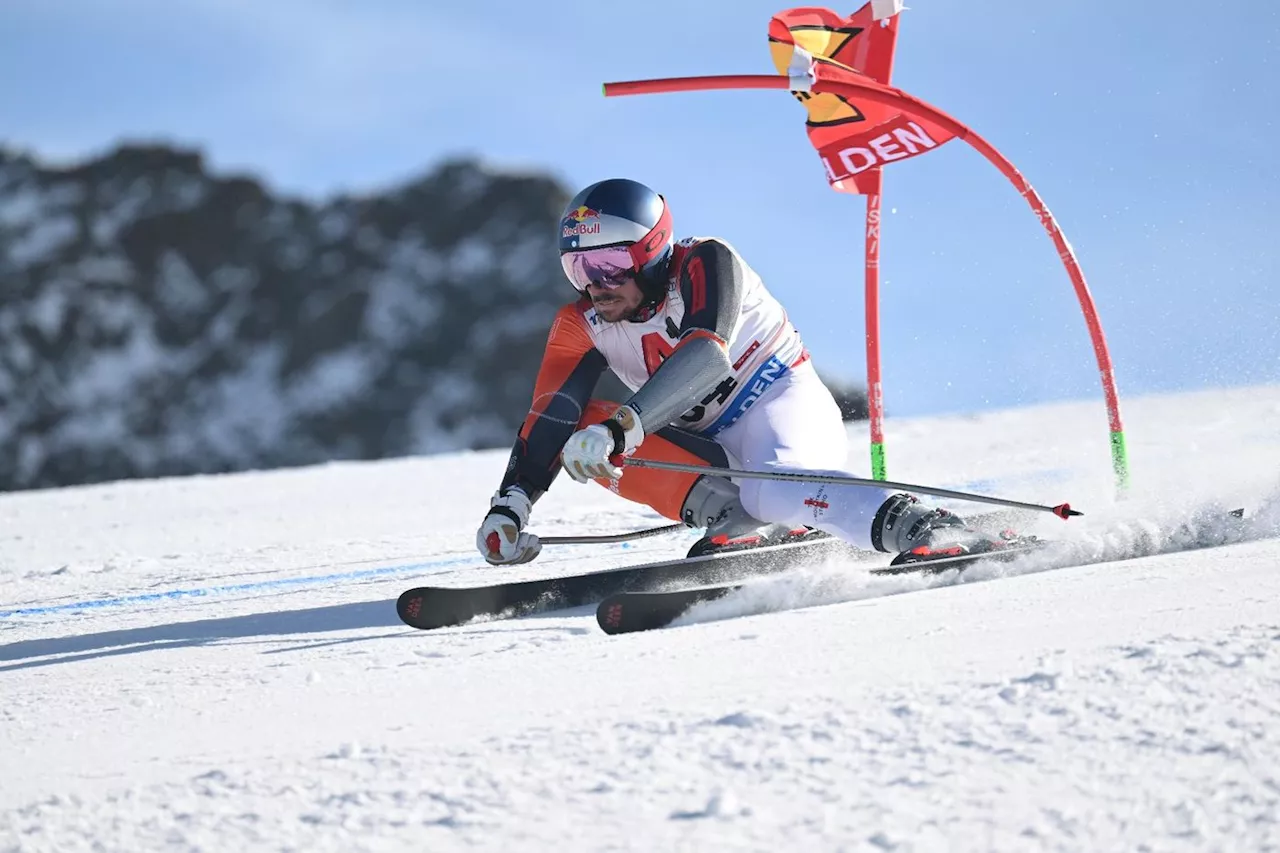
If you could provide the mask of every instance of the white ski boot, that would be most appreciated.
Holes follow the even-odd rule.
[[[891,496],[879,509],[872,523],[872,544],[877,550],[898,554],[889,564],[895,566],[945,558],[988,553],[1035,541],[1034,537],[1020,537],[1011,530],[995,535],[968,527],[963,519],[948,510],[927,505],[912,495],[902,493]]]

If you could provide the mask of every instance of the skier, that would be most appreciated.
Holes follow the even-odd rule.
[[[594,480],[625,498],[647,505],[662,515],[706,531],[688,555],[834,535],[859,548],[926,556],[947,547],[950,555],[999,547],[999,540],[969,529],[959,517],[909,495],[875,487],[748,479],[632,467],[623,477],[622,457],[754,470],[796,470],[846,476],[847,437],[840,411],[782,306],[732,246],[717,238],[674,239],[671,214],[662,195],[630,179],[609,179],[585,187],[568,205],[559,227],[562,269],[581,297],[560,310],[552,323],[529,412],[521,426],[504,477],[477,534],[477,548],[491,564],[516,564],[534,559],[542,547],[536,535],[526,531],[532,507],[563,468],[575,482]],[[589,398],[606,366],[634,392],[622,405]]]

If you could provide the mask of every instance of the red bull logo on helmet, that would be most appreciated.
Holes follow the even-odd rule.
[[[590,234],[600,234],[601,226],[599,219],[600,213],[596,210],[585,206],[581,206],[568,212],[562,222],[562,237],[567,237]]]

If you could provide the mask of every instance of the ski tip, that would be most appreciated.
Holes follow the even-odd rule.
[[[396,604],[396,612],[400,619],[408,625],[416,627],[421,614],[421,610],[424,596],[421,589],[415,588],[406,590],[398,597]]]
[[[1071,508],[1069,503],[1063,503],[1052,508],[1052,512],[1059,517],[1067,521],[1070,517],[1083,516],[1082,512]]]
[[[600,628],[607,634],[619,633],[624,614],[624,605],[618,596],[610,596],[602,601],[597,607],[597,622]]]

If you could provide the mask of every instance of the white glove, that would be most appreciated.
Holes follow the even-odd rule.
[[[512,486],[505,490],[498,490],[491,499],[491,507],[477,533],[476,541],[478,550],[491,565],[512,565],[531,561],[540,554],[541,544],[536,535],[522,531],[528,520],[531,509],[531,502],[526,494],[517,487]]]
[[[609,458],[614,455],[615,441],[612,435],[605,426],[597,424],[575,432],[570,438],[562,450],[562,463],[571,478],[582,484],[594,478],[616,479],[622,476],[622,469]]]
[[[619,479],[622,475],[622,457],[632,452],[643,441],[644,433],[633,410],[627,406],[621,406],[605,423],[589,426],[576,432],[569,438],[562,450],[562,464],[571,478],[583,484],[591,479]]]

